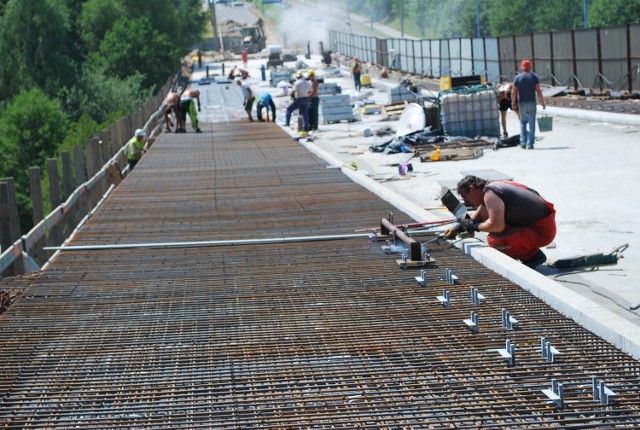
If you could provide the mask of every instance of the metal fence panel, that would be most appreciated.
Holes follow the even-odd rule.
[[[573,33],[572,29],[567,31],[552,32],[553,57],[554,85],[563,85],[574,86],[574,81],[573,77],[574,71],[573,38]]]
[[[486,73],[485,77],[488,82],[501,82],[500,73],[500,60],[498,46],[498,38],[484,38],[485,66]],[[475,52],[474,55],[475,58]]]
[[[473,62],[474,52],[473,50],[472,39],[466,38],[461,38],[460,41],[460,68],[462,76],[467,76],[481,73],[483,68],[477,71],[475,70]]]
[[[596,86],[598,77],[598,55],[597,48],[598,44],[597,35],[597,29],[587,29],[583,30],[578,30],[574,31],[575,41],[576,74],[579,79],[579,85],[583,88],[593,88]]]
[[[553,55],[551,41],[551,34],[547,32],[543,33],[534,33],[533,36],[534,55],[533,60],[533,69],[540,79],[541,83],[553,85],[553,61],[552,63]]]
[[[439,41],[439,47],[440,69],[440,73],[439,77],[446,76],[451,76],[450,54],[449,45],[449,40],[445,39]]]
[[[640,68],[640,24],[632,24],[629,26],[630,38],[629,36],[630,44],[630,60],[629,62],[632,69],[631,80],[631,89],[634,91],[640,91],[640,74],[639,76]]]
[[[627,54],[628,45],[627,40],[627,26],[620,26],[601,29],[599,33],[600,40],[602,64],[601,73],[608,82],[605,82],[605,86],[614,90],[619,90],[627,86],[627,82],[626,78],[628,73]]]
[[[462,76],[463,72],[461,66],[461,46],[460,39],[456,38],[457,39],[449,39],[449,50],[450,68],[450,72],[451,76]]]
[[[519,63],[524,58],[532,58],[534,70],[545,84],[574,86],[588,89],[602,86],[618,90],[640,90],[640,76],[637,72],[640,68],[640,24],[630,24],[624,26],[560,31],[545,33],[533,33],[495,38],[462,38],[431,40],[380,39],[333,31],[329,32],[330,44],[334,51],[350,56],[358,56],[364,61],[401,71],[437,78],[444,76],[458,76],[472,74],[484,74],[488,82],[511,81],[519,70]]]
[[[501,80],[512,81],[516,73],[517,69],[515,66],[516,62],[514,37],[510,36],[507,36],[498,38],[500,72]]]

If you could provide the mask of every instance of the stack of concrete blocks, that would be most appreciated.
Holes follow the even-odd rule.
[[[350,96],[345,94],[340,94],[338,95],[324,95],[320,96],[321,112],[324,123],[332,123],[339,122],[343,120],[350,122],[356,121],[356,117],[354,115],[350,100]]]
[[[409,90],[408,86],[398,86],[389,90],[389,97],[390,103],[405,101],[416,101],[421,93],[422,88],[420,86],[414,88],[416,89],[415,93]]]
[[[291,71],[287,70],[272,70],[270,73],[270,85],[271,87],[275,87],[277,86],[279,82],[284,81],[288,83],[290,83],[291,73]]]
[[[441,124],[445,133],[450,136],[464,136],[473,138],[479,136],[496,137],[500,137],[499,120],[499,114],[496,99],[496,93],[492,90],[480,90],[471,92],[448,92],[441,95],[439,99]]]
[[[326,95],[332,95],[341,94],[341,87],[339,86],[335,83],[321,83],[318,87],[318,92],[319,96]]]

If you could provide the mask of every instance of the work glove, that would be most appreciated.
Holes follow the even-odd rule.
[[[473,236],[474,232],[478,231],[477,222],[468,218],[455,223],[455,224],[444,232],[444,237],[449,240],[455,239],[458,233],[466,232],[468,235]]]
[[[463,232],[464,231],[468,233],[469,235],[473,235],[475,231],[479,231],[478,228],[478,223],[474,220],[468,218],[460,221],[459,226],[459,232]]]
[[[449,240],[454,240],[459,232],[459,223],[456,223],[456,224],[448,229],[444,232],[444,237]]]

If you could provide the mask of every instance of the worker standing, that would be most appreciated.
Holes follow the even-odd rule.
[[[145,139],[146,133],[141,129],[137,129],[134,134],[134,135],[127,143],[125,149],[126,156],[128,161],[129,171],[133,170],[133,169],[140,159],[145,151],[144,147],[145,145]]]
[[[248,67],[248,51],[246,47],[242,49],[241,57],[242,57],[243,66],[246,68]]]
[[[318,129],[319,102],[319,84],[315,77],[315,70],[309,70],[308,75],[309,83],[311,86],[311,92],[309,96],[309,122],[310,130],[315,131]]]
[[[520,123],[521,127],[520,138],[520,145],[522,149],[534,149],[535,137],[535,123],[537,106],[536,99],[536,95],[543,108],[546,109],[545,101],[540,88],[538,76],[530,70],[532,68],[530,60],[524,59],[521,63],[521,72],[514,78],[511,97],[512,109],[519,112]]]
[[[293,85],[292,92],[293,102],[287,107],[286,111],[285,126],[289,126],[291,117],[294,110],[298,109],[303,119],[303,130],[301,133],[304,137],[309,130],[308,103],[308,98],[311,91],[311,86],[307,80],[303,78],[302,73],[298,71],[296,74],[296,80]]]
[[[244,109],[247,114],[250,121],[253,122],[252,114],[252,110],[254,99],[253,93],[250,86],[247,82],[243,82],[240,78],[236,78],[235,81],[238,86],[240,86],[242,92],[243,98],[243,103]]]
[[[351,67],[351,73],[353,77],[356,91],[360,91],[361,87],[361,65],[358,58],[354,56],[354,62]]]
[[[262,92],[257,97],[256,112],[258,121],[263,122],[265,121],[262,115],[262,109],[264,108],[266,112],[266,120],[274,122],[276,121],[276,107],[271,94],[267,92]]]
[[[489,233],[487,240],[488,245],[521,262],[530,268],[534,268],[546,261],[546,255],[539,249],[552,242],[556,234],[555,210],[554,205],[543,198],[534,190],[516,182],[499,180],[489,181],[470,175],[460,180],[457,185],[458,194],[464,199],[464,203],[477,209],[469,218],[462,220],[454,227],[445,232],[445,237],[452,240],[457,233],[465,231],[471,234],[477,231],[483,231]]]

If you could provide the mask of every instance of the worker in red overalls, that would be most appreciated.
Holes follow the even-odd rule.
[[[452,239],[460,232],[466,231],[471,234],[477,231],[488,232],[487,244],[533,269],[546,261],[546,255],[539,249],[552,242],[556,234],[555,212],[554,205],[544,199],[534,190],[516,182],[499,180],[489,181],[470,175],[463,178],[457,185],[458,194],[463,198],[466,204],[477,209],[469,218],[462,220],[454,227],[445,232],[445,238]]]
[[[242,57],[242,61],[245,68],[249,67],[248,66],[248,53],[247,48],[243,48],[241,55]]]

